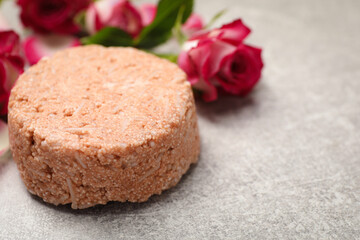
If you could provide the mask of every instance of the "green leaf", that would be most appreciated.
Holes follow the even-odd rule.
[[[163,58],[168,60],[174,63],[177,63],[178,55],[174,54],[161,54],[151,53],[161,58]]]
[[[133,39],[129,34],[122,30],[118,28],[112,27],[105,27],[98,32],[94,35],[87,37],[81,39],[82,43],[86,45],[93,44],[97,44],[105,46],[134,46]]]
[[[222,10],[215,15],[206,26],[205,29],[207,29],[211,27],[219,18],[227,12],[227,9],[224,9]]]
[[[187,3],[182,5],[186,6],[184,8],[184,13],[182,15],[183,19],[182,17],[182,23],[184,24],[188,18],[189,18],[193,11],[194,4],[194,0],[190,0],[192,1],[187,1]]]
[[[181,8],[184,7],[184,12],[182,20],[183,24],[185,22],[192,12],[193,4],[193,0],[160,0],[158,4],[156,17],[152,23],[143,29],[143,30],[135,41],[135,46],[142,48],[152,48],[158,45],[167,41],[171,36],[171,32],[176,22],[177,17]]]

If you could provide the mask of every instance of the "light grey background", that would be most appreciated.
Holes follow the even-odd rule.
[[[197,103],[201,131],[202,149],[199,163],[191,168],[176,187],[152,198],[144,204],[115,203],[79,211],[71,210],[69,206],[54,207],[44,203],[27,192],[12,161],[0,166],[0,239],[9,239],[211,239],[360,239],[360,53],[360,1],[318,0],[256,0],[224,0],[220,1],[198,0],[196,10],[208,19],[220,9],[229,8],[228,12],[218,24],[240,17],[254,30],[248,41],[262,47],[265,64],[262,80],[253,93],[244,99],[228,97],[212,104]],[[2,10],[6,17],[15,19],[14,10],[8,2]],[[20,26],[12,21],[13,26]]]

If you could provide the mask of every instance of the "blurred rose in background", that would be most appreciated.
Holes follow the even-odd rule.
[[[48,57],[51,56],[58,51],[64,49],[81,45],[81,43],[78,39],[71,36],[55,35],[33,35],[26,38],[23,44],[24,52],[27,59],[30,65],[36,64],[42,58],[46,56]]]
[[[187,20],[183,26],[182,27],[183,32],[188,36],[191,36],[204,28],[204,24],[202,19],[201,16],[195,13],[193,13]]]
[[[10,92],[20,74],[24,71],[24,61],[21,55],[20,50],[20,39],[18,35],[13,31],[0,31],[0,115],[7,114],[7,109]]]
[[[131,36],[136,37],[141,31],[144,26],[144,22],[152,22],[153,19],[149,16],[153,16],[153,12],[149,9],[145,9],[142,16],[139,10],[127,0],[102,0],[94,3],[89,7],[86,13],[86,28],[89,32],[89,33],[93,34],[105,27],[110,26],[119,28],[130,34]],[[148,16],[146,14],[150,15]]]
[[[91,0],[18,0],[17,3],[21,8],[21,12],[20,17],[22,22],[25,27],[28,27],[39,33],[49,33],[49,32],[61,34],[72,34],[76,33],[80,31],[80,27],[75,23],[74,18],[80,11],[84,9],[90,4]]]

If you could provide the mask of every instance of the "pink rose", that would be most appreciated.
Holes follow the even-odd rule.
[[[194,13],[190,16],[182,27],[183,32],[188,36],[192,36],[195,33],[203,29],[204,28],[204,24],[202,19],[200,15]]]
[[[74,18],[78,12],[86,8],[89,4],[91,0],[18,0],[17,3],[21,9],[21,15],[20,13],[21,20],[25,27],[29,27],[40,33],[47,33],[51,32],[63,34],[71,34],[79,32],[80,28],[74,23]]]
[[[209,32],[199,34],[186,43],[190,48],[182,52],[179,57],[178,62],[179,66],[187,73],[190,82],[194,88],[203,92],[203,99],[206,101],[213,101],[217,99],[218,95],[218,90],[222,90],[226,93],[234,95],[244,95],[250,92],[260,78],[263,65],[261,57],[261,49],[247,45],[242,42],[246,36],[250,33],[250,29],[244,25],[238,20],[230,24],[224,25],[222,28],[213,30]]]
[[[143,26],[146,26],[152,23],[155,18],[157,11],[157,6],[153,4],[144,4],[140,6],[139,10],[141,15],[142,21]]]
[[[26,58],[31,65],[36,64],[41,58],[46,57],[50,57],[56,52],[60,50],[81,45],[81,43],[78,39],[71,36],[55,35],[33,35],[27,38],[26,38],[23,44],[24,51]]]
[[[101,0],[91,4],[86,13],[86,27],[89,32],[93,34],[105,27],[110,26],[119,28],[130,34],[131,36],[136,37],[141,31],[143,27],[143,23],[141,15],[139,11],[127,0]]]
[[[10,92],[20,74],[23,72],[24,67],[24,63],[23,59],[20,54],[20,47],[19,36],[13,31],[1,31],[0,34],[0,115],[7,114],[7,108]]]

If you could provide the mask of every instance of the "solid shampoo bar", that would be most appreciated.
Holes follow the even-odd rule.
[[[174,64],[147,53],[131,48],[108,48],[97,46],[86,46],[66,50],[58,53],[49,59],[44,59],[34,66],[30,67],[20,78],[11,93],[8,118],[11,149],[23,181],[30,192],[41,197],[45,201],[56,205],[71,203],[72,208],[84,208],[113,201],[123,201],[139,202],[146,201],[152,194],[158,194],[176,184],[192,163],[196,163],[199,153],[199,140],[196,111],[191,87],[184,73]]]

